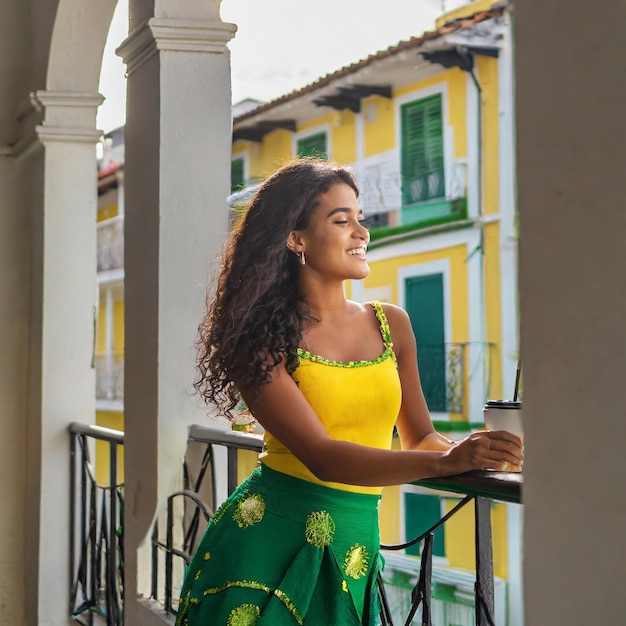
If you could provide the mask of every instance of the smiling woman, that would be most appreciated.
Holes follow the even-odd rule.
[[[376,580],[381,567],[377,509],[382,486],[483,468],[501,469],[504,463],[521,461],[520,439],[505,432],[478,432],[456,445],[434,430],[419,382],[415,342],[407,314],[397,307],[377,302],[357,303],[344,298],[343,281],[368,276],[366,252],[369,236],[358,200],[358,188],[350,170],[315,159],[299,159],[282,167],[260,187],[247,211],[236,227],[224,256],[214,296],[199,334],[199,377],[195,385],[200,394],[235,419],[233,410],[242,400],[266,431],[259,465],[214,515],[198,548],[182,590],[177,625],[197,626],[209,624],[241,625],[372,626],[378,623]],[[400,436],[403,450],[390,450],[394,425]]]

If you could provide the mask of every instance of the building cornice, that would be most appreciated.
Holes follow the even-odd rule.
[[[81,144],[96,144],[102,136],[102,132],[96,129],[73,127],[38,125],[36,128],[37,137],[42,143],[55,142]]]
[[[0,155],[23,158],[37,151],[38,147],[49,142],[58,142],[80,144],[96,144],[102,136],[101,131],[87,125],[91,119],[95,119],[95,113],[104,100],[103,96],[96,92],[82,92],[38,90],[32,92],[20,103],[15,112],[15,117],[22,127],[22,135],[14,145],[0,146]],[[73,125],[65,125],[61,122],[69,119],[73,121]]]
[[[160,51],[176,51],[221,54],[225,52],[227,44],[233,37],[237,29],[236,25],[220,21],[202,20],[189,20],[158,18],[153,17],[141,23],[116,50],[116,54],[122,58],[127,67],[127,74],[131,73]]]
[[[19,105],[15,113],[16,119],[21,121],[27,118],[34,113],[42,114],[48,110],[54,108],[92,108],[97,109],[104,101],[104,96],[96,92],[80,92],[58,91],[38,90],[30,93],[28,97]]]

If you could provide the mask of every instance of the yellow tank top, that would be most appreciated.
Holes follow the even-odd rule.
[[[394,426],[401,406],[402,392],[388,323],[380,302],[371,302],[379,322],[385,349],[379,357],[371,361],[340,362],[332,361],[298,348],[300,363],[292,375],[304,395],[332,438],[381,449],[390,449]],[[383,489],[379,487],[358,486],[321,481],[281,443],[270,433],[266,431],[264,437],[264,448],[259,459],[272,469],[318,484],[353,492],[379,494]]]

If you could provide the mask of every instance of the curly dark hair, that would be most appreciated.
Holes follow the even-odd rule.
[[[302,339],[303,322],[312,320],[305,298],[298,291],[298,258],[286,245],[290,233],[307,227],[321,196],[337,183],[348,184],[358,196],[359,191],[353,174],[346,168],[313,158],[298,158],[283,165],[261,185],[243,216],[234,228],[224,253],[213,298],[207,308],[207,314],[200,325],[197,342],[199,375],[193,386],[207,403],[214,403],[229,417],[241,398],[234,382],[239,381],[257,394],[261,384],[268,383],[272,369],[284,360],[287,371],[292,374],[298,364],[297,349]]]

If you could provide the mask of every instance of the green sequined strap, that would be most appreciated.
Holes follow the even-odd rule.
[[[384,344],[386,349],[390,351],[395,362],[396,359],[395,354],[393,351],[393,344],[389,324],[381,303],[378,301],[372,301],[371,303],[375,310],[376,316],[380,323],[380,329]]]

